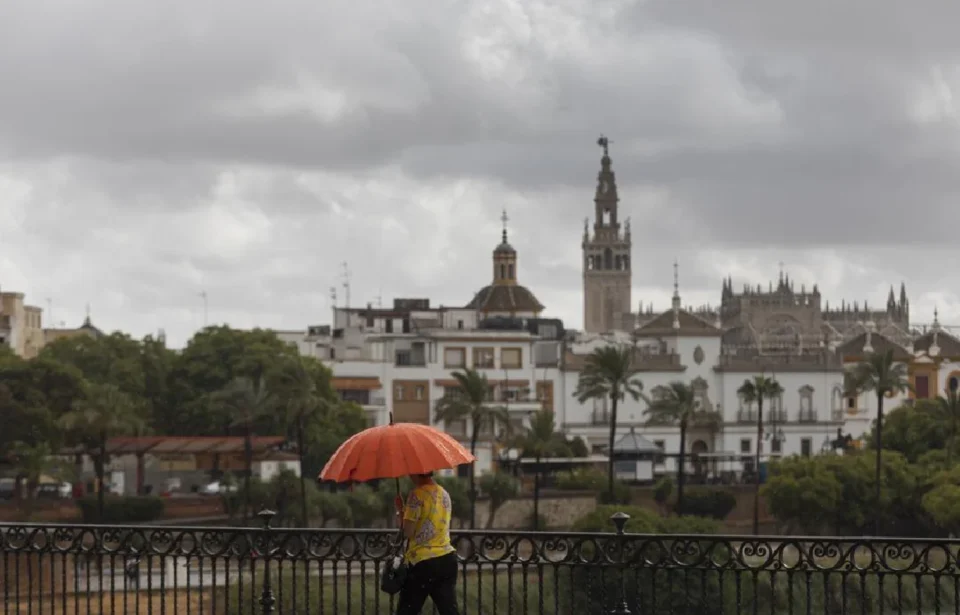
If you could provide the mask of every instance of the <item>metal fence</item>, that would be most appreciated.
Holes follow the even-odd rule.
[[[626,515],[614,515],[610,533],[524,533],[493,531],[459,531],[453,537],[462,563],[458,592],[460,614],[682,614],[686,615],[898,613],[960,613],[960,541],[928,540],[643,535],[623,533]],[[382,562],[390,557],[395,533],[382,530],[291,530],[270,528],[272,513],[264,511],[260,528],[208,528],[0,525],[0,591],[3,613],[55,614],[207,614],[362,615],[394,612],[396,601],[379,590]]]

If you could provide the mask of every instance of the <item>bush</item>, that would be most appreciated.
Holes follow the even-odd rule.
[[[683,503],[678,502],[675,511],[678,515],[685,516],[705,517],[720,520],[725,519],[735,507],[737,502],[735,495],[729,491],[720,489],[691,489],[684,493]]]
[[[164,508],[164,501],[157,497],[129,496],[106,496],[104,503],[103,518],[98,516],[98,498],[95,494],[84,497],[77,502],[84,523],[114,524],[137,523],[146,523],[158,520],[163,516]]]

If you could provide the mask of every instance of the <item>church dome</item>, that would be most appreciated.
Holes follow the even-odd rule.
[[[517,313],[528,312],[539,313],[545,308],[530,290],[521,285],[513,285],[493,284],[484,287],[477,292],[466,307],[482,312],[492,312]]]

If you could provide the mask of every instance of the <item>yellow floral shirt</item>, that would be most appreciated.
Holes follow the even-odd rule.
[[[411,565],[454,552],[449,533],[452,509],[451,499],[448,493],[440,486],[435,483],[415,487],[408,497],[404,511],[403,521],[415,521],[415,529],[413,535],[409,540],[404,559]]]

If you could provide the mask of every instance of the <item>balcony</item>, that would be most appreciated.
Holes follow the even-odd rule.
[[[774,410],[764,411],[764,421],[770,423],[782,423],[787,422],[787,412],[783,409],[778,409]]]
[[[424,352],[418,352],[410,350],[399,350],[395,352],[395,366],[400,367],[425,367],[427,364],[426,357]]]
[[[757,423],[758,414],[756,410],[752,409],[741,409],[737,411],[736,418],[737,423],[746,424],[753,423]]]
[[[818,423],[818,412],[814,409],[802,409],[799,413],[798,418],[798,422],[806,424],[814,423]]]
[[[518,604],[530,605],[524,613],[574,613],[581,615],[618,613],[879,612],[852,604],[878,604],[874,587],[894,587],[883,613],[956,614],[949,546],[941,539],[758,537],[750,540],[721,535],[630,534],[623,531],[626,515],[618,514],[589,537],[563,532],[528,532],[520,521],[504,527],[500,518],[494,530],[451,530],[459,570],[469,571],[456,579],[457,604],[464,614],[513,612]],[[229,608],[204,608],[203,613],[395,613],[397,598],[380,592],[380,577],[369,572],[382,569],[394,552],[384,547],[396,536],[396,529],[274,528],[294,524],[295,506],[284,514],[261,510],[256,528],[204,527],[201,542],[197,530],[169,525],[146,531],[138,525],[90,526],[43,524],[27,529],[0,523],[4,538],[5,604],[14,606],[13,612],[172,613],[185,605],[226,603]],[[763,584],[787,587],[791,600],[775,610]],[[292,566],[291,544],[319,545],[323,548],[300,548],[295,555],[304,565]],[[930,565],[931,556],[945,550],[946,565]],[[556,523],[555,506],[544,507],[550,523]],[[836,587],[824,589],[824,577],[837,578]],[[896,591],[903,586],[922,588],[926,591]],[[721,553],[724,557],[677,555]],[[683,610],[670,609],[673,604],[691,605]],[[835,603],[842,608],[824,609],[822,605]],[[348,494],[333,495],[347,502]],[[642,567],[634,562],[643,553]],[[751,587],[743,579],[757,579]]]

